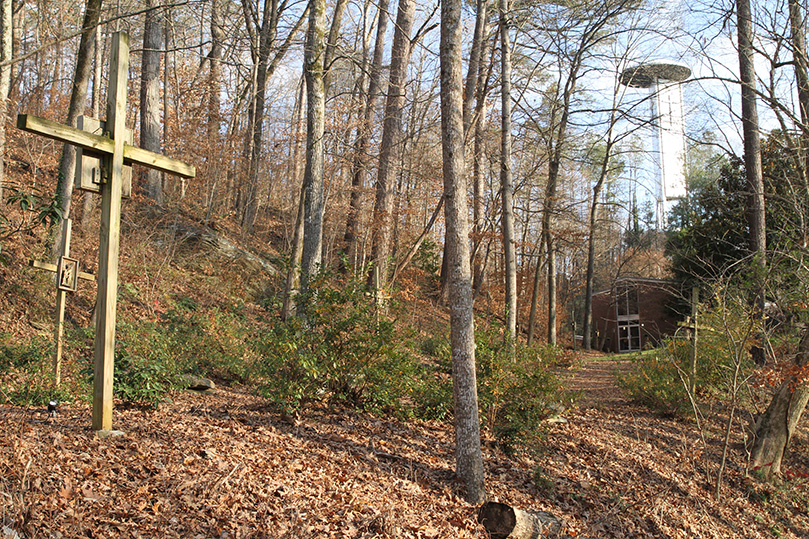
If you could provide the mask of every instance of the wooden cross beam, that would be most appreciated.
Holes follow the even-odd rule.
[[[188,178],[196,176],[194,167],[152,152],[135,147],[127,143],[125,121],[129,59],[129,38],[126,33],[118,32],[113,35],[107,102],[106,137],[29,115],[18,115],[17,128],[80,147],[88,155],[100,158],[102,165],[100,190],[102,202],[99,253],[99,268],[96,329],[94,352],[93,430],[112,430],[114,351],[118,270],[119,240],[124,164],[135,164]]]
[[[62,223],[63,230],[62,235],[64,241],[58,264],[54,264],[38,261],[31,261],[31,266],[37,268],[46,270],[55,273],[57,286],[55,336],[56,345],[53,363],[53,369],[55,384],[59,386],[61,379],[61,360],[63,349],[64,321],[66,298],[67,293],[76,291],[78,279],[95,281],[95,275],[79,271],[78,260],[70,258],[70,247],[72,224],[71,219],[64,219]]]

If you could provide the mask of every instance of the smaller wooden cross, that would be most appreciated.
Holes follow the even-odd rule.
[[[53,364],[53,371],[56,387],[61,383],[61,360],[63,349],[64,321],[66,298],[67,293],[76,291],[79,278],[95,282],[95,275],[79,271],[78,260],[69,257],[72,228],[72,221],[65,218],[62,222],[62,233],[64,240],[62,249],[57,265],[40,261],[31,261],[31,266],[40,269],[44,269],[55,273],[57,290],[56,303],[56,320],[55,331],[56,349]]]

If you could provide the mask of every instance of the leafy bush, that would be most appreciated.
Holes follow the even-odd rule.
[[[176,308],[168,311],[163,317],[176,359],[185,371],[212,378],[225,383],[244,382],[249,378],[255,356],[252,343],[254,335],[249,323],[238,311],[238,306],[225,311],[214,307],[203,312],[192,300],[180,298]]]
[[[623,388],[629,398],[635,402],[645,406],[667,417],[682,416],[686,415],[690,409],[690,402],[676,366],[684,367],[688,364],[682,362],[682,358],[675,359],[682,347],[673,341],[669,341],[660,349],[650,353],[637,356],[634,371],[618,378],[619,385]]]
[[[68,400],[69,396],[64,389],[56,388],[53,381],[52,366],[54,351],[52,342],[44,336],[36,336],[26,342],[13,343],[11,335],[3,334],[0,346],[0,375],[4,375],[2,381],[2,393],[0,393],[0,400],[22,406],[35,406],[47,404],[50,400],[55,399],[59,401]]]
[[[700,330],[698,344],[694,401],[715,398],[722,399],[729,398],[729,392],[732,385],[730,378],[738,361],[743,379],[754,367],[750,359],[749,349],[753,342],[749,315],[739,309],[739,305],[717,304],[712,310],[701,313],[699,318]],[[665,416],[683,416],[692,414],[691,402],[684,386],[690,370],[691,341],[684,339],[673,338],[665,341],[661,347],[651,353],[639,355],[636,359],[634,372],[618,378],[619,383],[631,399]]]
[[[114,391],[122,400],[155,407],[166,398],[169,391],[175,387],[181,373],[179,364],[175,359],[176,348],[170,334],[162,324],[147,321],[134,324],[119,321],[114,374]]]
[[[307,316],[294,317],[279,324],[260,339],[259,346],[262,356],[262,381],[258,391],[288,412],[306,403],[324,399],[365,409],[403,413],[403,399],[412,394],[423,375],[423,367],[401,346],[392,321],[377,313],[362,283],[355,279],[342,283],[334,283],[330,274],[324,272],[312,281],[309,295],[299,298]]]
[[[14,343],[15,338],[8,334],[2,334],[0,337],[0,373],[6,372],[12,368],[25,368],[31,366],[36,366],[47,363],[53,356],[54,352],[53,345],[50,339],[40,335],[36,336],[27,342],[20,342]]]
[[[562,351],[553,347],[529,347],[517,342],[513,351],[497,327],[477,332],[476,351],[479,403],[482,421],[492,432],[505,451],[512,452],[520,448],[530,449],[538,443],[545,429],[545,420],[556,411],[562,402],[570,398],[562,392],[561,384],[551,369],[562,357]]]

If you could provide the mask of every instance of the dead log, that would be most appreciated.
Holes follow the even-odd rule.
[[[544,537],[556,537],[561,529],[561,523],[555,516],[546,512],[530,512],[511,507],[505,504],[496,502],[485,502],[478,511],[478,522],[484,526],[492,539],[536,539]]]

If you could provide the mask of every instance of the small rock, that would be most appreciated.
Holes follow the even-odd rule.
[[[215,384],[212,380],[205,378],[199,377],[192,375],[187,375],[183,377],[182,381],[185,387],[188,389],[196,391],[203,391],[212,390],[216,388]]]

